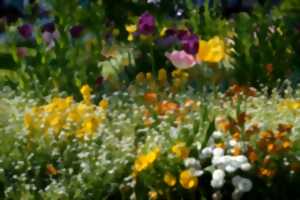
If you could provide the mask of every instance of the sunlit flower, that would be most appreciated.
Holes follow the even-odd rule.
[[[202,61],[207,62],[217,63],[223,60],[225,56],[225,48],[224,41],[223,41],[218,37],[214,37],[208,41],[202,40],[200,41],[200,45],[199,50],[197,56],[197,61],[200,62]]]
[[[198,186],[198,178],[195,176],[193,174],[190,170],[185,170],[180,173],[180,184],[181,184],[183,188],[188,189],[192,189]]]
[[[133,24],[131,25],[126,25],[125,28],[128,33],[129,34],[127,39],[129,40],[127,41],[132,41],[134,37],[134,34],[137,30],[137,26]]]
[[[149,191],[148,195],[150,200],[156,200],[158,197],[158,193],[155,191]]]
[[[166,53],[166,56],[176,68],[182,69],[186,69],[191,68],[196,64],[196,62],[193,56],[194,55],[189,54],[184,51],[176,51],[176,50],[171,53]]]
[[[134,166],[134,171],[139,172],[143,171],[144,170],[150,166],[157,158],[160,152],[160,149],[158,148],[154,148],[153,150],[146,154],[143,154],[139,155],[135,161]]]

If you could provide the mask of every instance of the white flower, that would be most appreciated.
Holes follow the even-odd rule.
[[[212,177],[214,179],[218,179],[216,180],[223,179],[224,179],[225,175],[224,171],[220,169],[218,169],[214,171]]]
[[[220,157],[224,155],[224,149],[220,148],[215,148],[213,151],[213,156],[216,157]]]
[[[244,171],[247,171],[251,169],[251,167],[250,163],[243,163],[240,168]]]
[[[210,156],[212,153],[213,152],[213,148],[211,147],[206,147],[202,149],[201,154],[200,156],[205,158]]]
[[[222,180],[218,180],[212,179],[211,182],[211,186],[214,188],[221,188],[224,184],[225,183],[223,179]]]
[[[236,171],[238,169],[234,166],[232,165],[228,165],[226,166],[225,167],[225,171],[229,173],[232,173]]]
[[[214,188],[220,188],[224,185],[225,181],[224,179],[225,177],[225,172],[223,170],[219,169],[218,169],[214,171],[212,175],[211,186]]]
[[[225,134],[220,131],[215,131],[212,133],[212,137],[215,139],[219,139],[223,137],[224,135]]]
[[[190,167],[192,168],[199,169],[201,168],[200,161],[195,159],[196,158],[188,158],[184,160],[184,163],[185,167],[190,168]]]

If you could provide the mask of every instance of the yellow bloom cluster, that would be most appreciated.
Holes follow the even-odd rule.
[[[24,116],[24,124],[27,129],[31,132],[36,131],[40,131],[46,134],[52,133],[58,135],[63,131],[69,135],[74,135],[79,138],[83,138],[85,136],[90,136],[94,134],[99,126],[105,118],[105,114],[104,110],[108,107],[108,100],[103,100],[99,103],[99,107],[94,105],[90,103],[91,90],[88,85],[84,85],[80,90],[83,96],[83,102],[76,103],[71,96],[64,98],[53,98],[49,104],[32,108],[31,112],[27,112]]]
[[[300,109],[300,100],[286,99],[282,101],[278,104],[278,109],[279,111],[288,110],[296,110]]]
[[[154,149],[149,152],[150,153],[144,154],[139,155],[135,161],[134,166],[134,173],[137,173],[142,171],[149,167],[157,158],[160,152],[160,149],[158,148],[154,148]]]
[[[217,63],[223,60],[225,56],[225,45],[223,39],[222,41],[218,36],[214,37],[208,41],[202,40],[198,43],[200,44],[199,50],[197,56],[197,60],[200,61],[208,62]]]

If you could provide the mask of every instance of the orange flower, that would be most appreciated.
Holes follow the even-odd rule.
[[[223,132],[224,133],[226,133],[231,127],[231,123],[225,118],[221,117],[217,117],[215,121],[216,121],[216,125],[217,129]]]
[[[241,155],[241,148],[237,146],[233,148],[231,152],[233,156],[236,156]]]
[[[255,151],[251,150],[249,151],[248,152],[248,158],[250,161],[252,163],[256,162],[258,159],[258,157]]]
[[[291,148],[292,146],[291,140],[290,142],[288,139],[287,139],[283,141],[282,145],[283,149],[285,149],[286,150]]]
[[[144,100],[149,103],[155,103],[156,102],[158,98],[156,93],[152,92],[148,92],[144,94]]]
[[[161,115],[163,115],[167,113],[168,112],[175,111],[179,109],[179,108],[178,104],[177,104],[173,102],[163,101],[165,102],[160,103],[158,107],[158,113]]]
[[[260,132],[260,138],[266,140],[267,139],[271,139],[273,134],[272,131],[264,131]]]
[[[259,174],[260,176],[271,177],[275,174],[275,171],[274,170],[262,167],[263,168],[259,168]]]
[[[58,173],[57,169],[51,164],[47,164],[47,172],[51,175],[57,175]]]
[[[267,146],[267,151],[270,153],[276,153],[277,148],[275,144],[271,143],[270,142]]]
[[[233,139],[236,140],[240,140],[240,136],[241,137],[239,132],[235,132],[232,136]]]

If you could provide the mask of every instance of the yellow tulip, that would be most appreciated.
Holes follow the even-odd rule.
[[[207,41],[203,40],[199,41],[199,48],[197,56],[196,55],[197,61],[201,61],[208,62],[217,63],[223,60],[225,56],[225,46],[224,41],[222,41],[219,37],[215,37]]]

